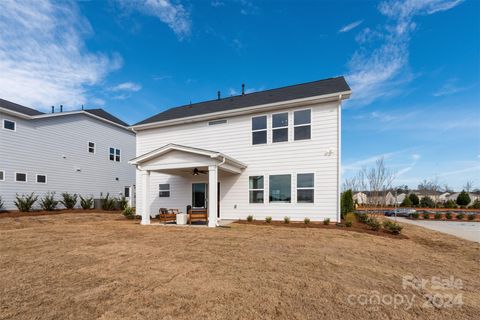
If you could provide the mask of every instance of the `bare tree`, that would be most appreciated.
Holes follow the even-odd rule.
[[[373,206],[386,205],[386,198],[388,191],[392,189],[393,182],[395,178],[395,172],[389,169],[385,165],[384,158],[382,157],[377,160],[374,167],[370,168],[364,167],[359,173],[359,179],[365,186],[365,190],[369,192],[368,201],[369,205]]]
[[[343,184],[343,191],[352,190],[352,192],[356,192],[360,189],[358,189],[359,186],[358,177],[354,176],[355,177],[347,178],[346,178]]]
[[[448,184],[445,184],[443,188],[444,193],[445,192],[452,193],[454,192],[453,189],[448,186]]]
[[[467,181],[465,185],[464,184],[463,188],[466,192],[470,192],[473,188],[473,183],[470,179],[469,181]]]

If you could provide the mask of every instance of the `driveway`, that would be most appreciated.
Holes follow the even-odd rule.
[[[398,222],[407,223],[427,228],[433,230],[453,235],[461,238],[466,239],[471,241],[480,242],[480,222],[468,222],[444,221],[416,220],[412,220],[400,217],[396,217]],[[395,219],[390,217],[393,221]]]

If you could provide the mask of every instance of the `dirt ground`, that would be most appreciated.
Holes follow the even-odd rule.
[[[480,279],[479,275],[480,245],[419,227],[406,224],[403,231],[410,239],[396,239],[340,230],[291,228],[234,224],[229,227],[212,229],[198,227],[140,226],[138,220],[124,220],[120,215],[96,213],[67,213],[58,215],[0,219],[0,319],[292,319],[477,319],[480,312]],[[433,275],[442,279],[457,279],[453,288],[435,288],[429,283]],[[427,280],[425,287],[402,286],[403,276]],[[410,308],[406,300],[399,304],[399,296],[414,302]],[[453,306],[446,303],[453,296]],[[374,297],[366,303],[364,297]]]

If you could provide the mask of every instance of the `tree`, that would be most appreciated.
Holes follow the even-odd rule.
[[[349,213],[354,211],[353,191],[350,189],[342,193],[341,200],[341,218],[344,219],[345,215]]]
[[[448,200],[444,203],[444,207],[447,208],[455,208],[457,207],[456,203],[452,200],[450,200],[452,199]]]
[[[428,196],[424,196],[420,201],[420,207],[429,208],[434,208],[436,205],[434,201]]]
[[[377,160],[374,167],[370,168],[365,167],[359,172],[357,180],[359,186],[364,186],[363,190],[368,191],[368,203],[372,206],[385,205],[388,191],[392,189],[392,185],[395,178],[395,172],[385,166],[384,158],[382,157]]]
[[[414,193],[411,193],[408,197],[410,200],[413,206],[418,206],[420,201],[418,196]]]
[[[471,181],[467,181],[464,187],[463,187],[466,192],[469,193],[473,188],[473,182]]]
[[[405,197],[401,204],[399,205],[402,207],[411,207],[412,205],[412,201],[411,201],[409,196],[405,196]]]
[[[464,190],[462,190],[462,191],[458,196],[456,200],[456,203],[460,206],[466,206],[471,203],[471,199],[468,193]]]

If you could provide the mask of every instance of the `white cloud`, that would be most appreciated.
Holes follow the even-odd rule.
[[[52,3],[48,0],[40,1],[16,1],[2,0],[0,4],[0,97],[22,104],[44,110],[48,110],[49,106],[61,104],[77,108],[82,104],[89,103],[89,87],[100,83],[109,72],[120,67],[122,63],[121,58],[117,55],[110,57],[103,54],[90,52],[85,46],[84,38],[93,32],[89,23],[80,13],[75,3],[65,2]]]
[[[433,96],[437,97],[454,94],[465,91],[473,87],[474,86],[457,86],[458,80],[459,79],[453,78],[446,81],[441,88],[439,88],[435,93],[434,91]]]
[[[382,2],[378,7],[381,14],[388,18],[388,22],[377,30],[366,28],[360,32],[356,39],[361,46],[354,54],[349,63],[349,72],[347,76],[353,90],[352,100],[358,105],[366,105],[378,98],[397,93],[401,84],[411,81],[412,77],[408,71],[409,45],[411,34],[417,26],[413,20],[415,16],[432,14],[436,12],[448,10],[458,5],[462,1],[434,0],[394,0]]]
[[[216,8],[224,6],[225,4],[224,2],[215,0],[216,1],[212,1],[210,2],[211,6],[215,7]]]
[[[139,84],[131,82],[125,82],[123,83],[122,83],[110,88],[109,90],[115,92],[123,91],[134,92],[141,90],[142,86]]]
[[[359,26],[359,25],[363,23],[363,20],[360,20],[353,22],[342,27],[338,32],[340,33],[344,33],[350,31],[355,28]]]

